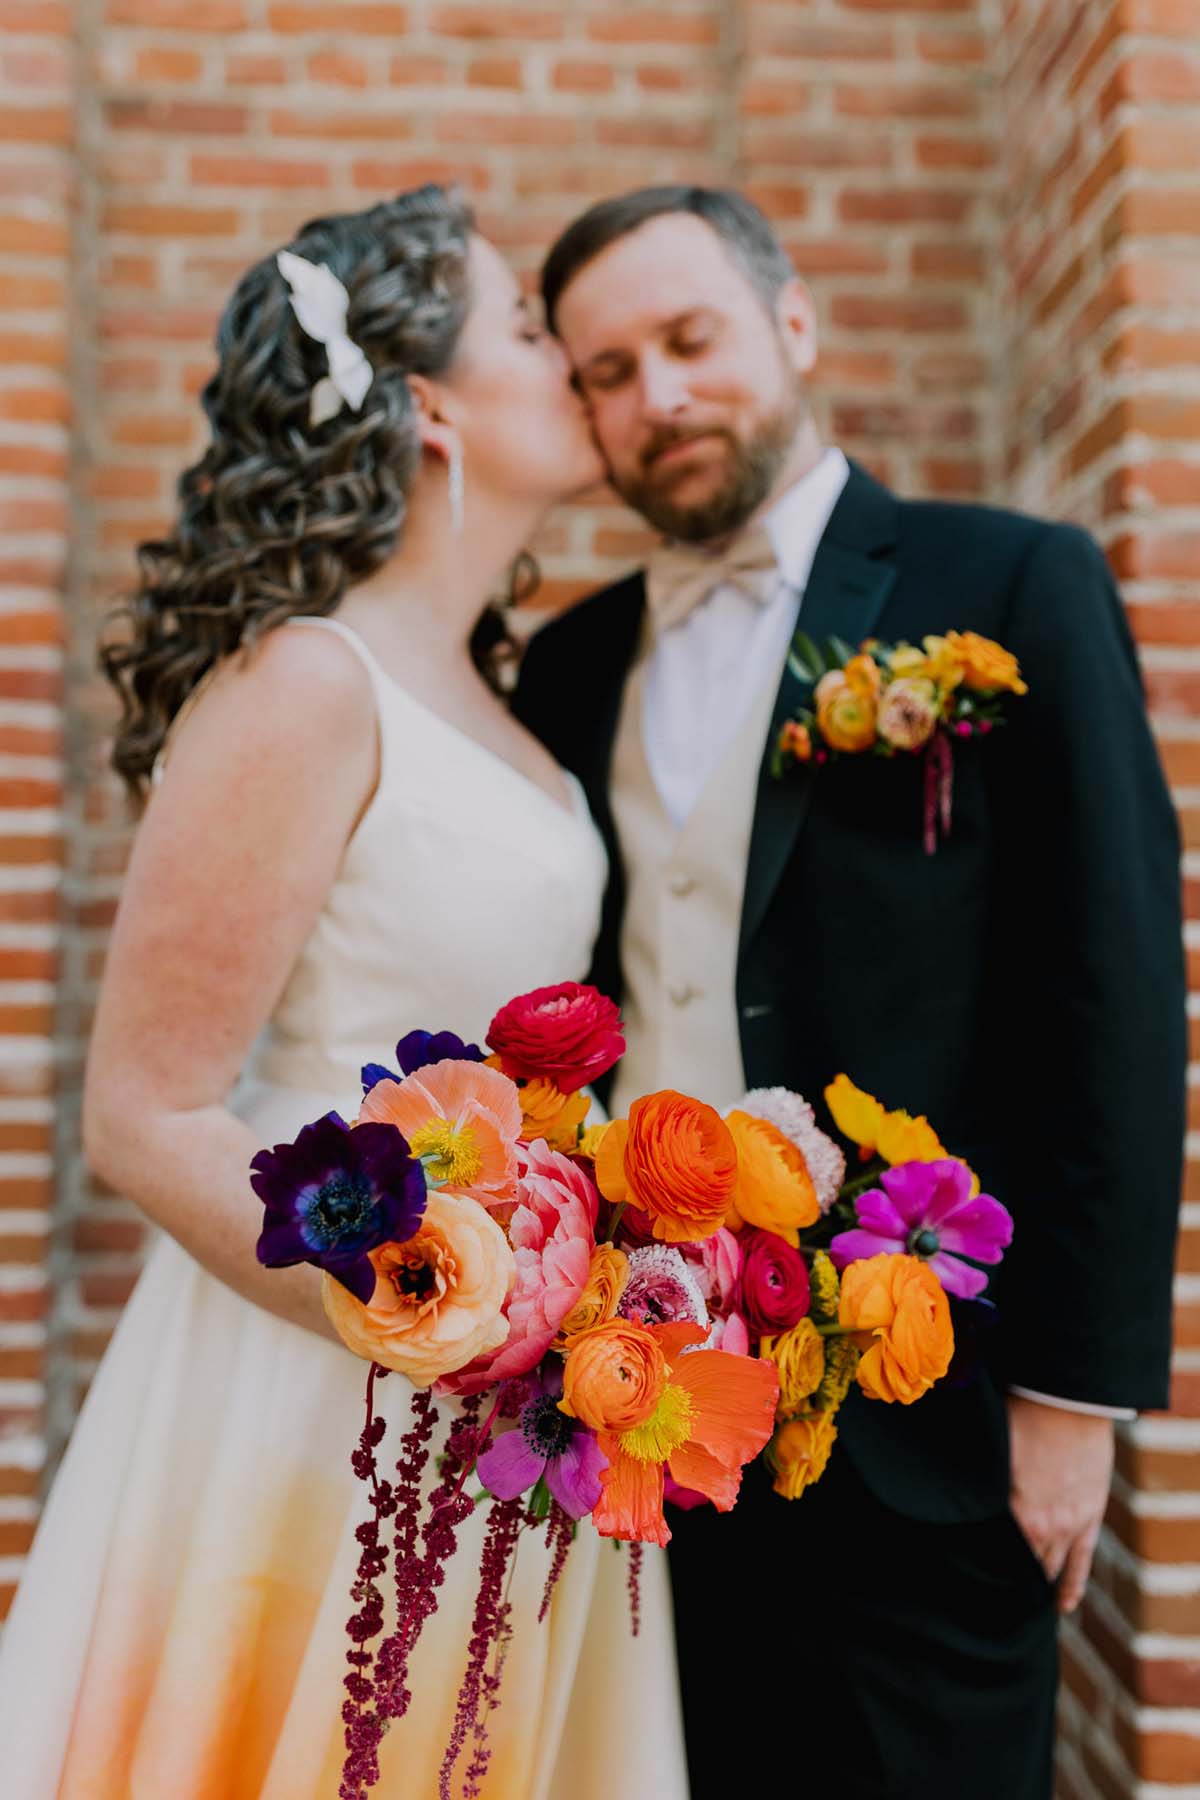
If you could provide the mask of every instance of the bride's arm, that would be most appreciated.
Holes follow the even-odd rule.
[[[213,681],[172,744],[169,766],[140,824],[110,945],[85,1080],[83,1129],[86,1158],[102,1179],[127,1195],[213,1273],[242,1295],[282,1317],[330,1337],[314,1269],[265,1270],[255,1258],[262,1209],[248,1183],[249,1160],[263,1144],[224,1104],[250,1046],[270,1012],[326,898],[348,838],[378,779],[375,710],[368,676],[351,651],[330,633],[277,630],[244,666],[232,666]]]

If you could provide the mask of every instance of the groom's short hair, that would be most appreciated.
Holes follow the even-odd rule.
[[[735,190],[681,184],[646,187],[596,203],[568,226],[553,245],[543,267],[541,283],[547,321],[553,329],[558,303],[568,283],[581,269],[612,244],[654,218],[675,214],[688,214],[703,220],[727,246],[770,311],[780,292],[796,272],[768,219],[754,203]]]

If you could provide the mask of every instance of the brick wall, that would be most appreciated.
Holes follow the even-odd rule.
[[[214,318],[237,273],[314,211],[359,206],[427,177],[464,181],[487,230],[531,281],[544,243],[587,198],[644,181],[713,177],[742,184],[770,210],[816,293],[825,343],[815,396],[824,428],[902,491],[985,496],[1082,519],[1102,535],[1126,581],[1169,765],[1187,820],[1200,804],[1200,590],[1196,587],[1200,388],[1187,363],[1199,345],[1196,61],[1200,0],[1015,0],[1002,18],[998,0],[525,0],[522,5],[338,0],[0,0],[0,618],[0,1142],[0,1596],[27,1540],[38,1490],[136,1273],[142,1229],[129,1203],[89,1182],[78,1155],[77,1101],[89,1016],[129,839],[128,817],[103,765],[109,705],[92,672],[97,619],[129,573],[132,545],[163,525],[175,473],[201,443],[195,396],[209,369]],[[1187,1495],[1200,1487],[1200,1374],[1184,1341],[1176,1417],[1142,1423],[1125,1446],[1100,1589],[1071,1648],[1065,1718],[1064,1795],[1132,1794],[1134,1771],[1178,1794],[1200,1779],[1188,1707],[1200,1704],[1189,1654],[1200,1642],[1200,1525]],[[556,517],[538,547],[554,604],[627,566],[645,540],[637,521],[602,499]],[[60,798],[59,663],[63,593],[67,594],[66,799]],[[1183,1275],[1181,1331],[1196,1346],[1197,1291]],[[67,343],[75,418],[65,415]]]
[[[73,54],[69,10],[64,4],[0,5],[0,1322],[0,1593],[13,1582],[32,1534],[42,1467],[49,1362],[50,1242],[55,1186],[53,1146],[54,1014],[61,936],[56,928],[63,822],[62,717],[63,598],[70,523],[69,353],[71,298],[72,117]]]
[[[1200,193],[1195,171],[1200,134],[1200,7],[1194,0],[1099,0],[1073,7],[1013,0],[1006,14],[1002,98],[1001,420],[1006,487],[1017,502],[1083,521],[1099,535],[1121,580],[1143,657],[1153,714],[1189,843],[1187,881],[1189,919],[1197,918],[1200,777]],[[1065,1644],[1062,1758],[1063,1799],[1200,1791],[1200,1210],[1200,1168],[1189,1162],[1178,1290],[1175,1416],[1144,1420],[1122,1437],[1111,1516],[1084,1614]],[[1198,925],[1188,923],[1195,979]]]

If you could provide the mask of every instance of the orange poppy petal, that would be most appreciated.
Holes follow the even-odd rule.
[[[679,1357],[671,1372],[672,1382],[688,1391],[695,1409],[691,1442],[709,1451],[728,1470],[738,1469],[760,1452],[772,1435],[778,1395],[778,1374],[772,1363],[719,1351],[698,1350]]]
[[[357,1122],[382,1122],[394,1125],[408,1140],[431,1119],[439,1115],[439,1108],[433,1096],[417,1076],[409,1076],[402,1082],[386,1079],[377,1082],[363,1098]]]
[[[671,1536],[663,1511],[664,1477],[662,1464],[646,1462],[632,1457],[623,1451],[615,1435],[598,1433],[599,1446],[608,1459],[608,1468],[601,1472],[602,1494],[591,1518],[599,1535],[633,1542],[648,1541],[665,1547]]]
[[[423,1069],[419,1074],[422,1084],[435,1100],[437,1111],[446,1119],[461,1119],[472,1104],[493,1115],[502,1134],[511,1140],[520,1139],[523,1121],[518,1088],[508,1077],[479,1063],[448,1060]]]
[[[706,1328],[688,1320],[649,1327],[656,1339],[669,1364],[674,1364],[686,1347],[703,1343],[708,1335]]]
[[[741,1486],[742,1470],[725,1468],[711,1453],[693,1439],[673,1453],[669,1459],[670,1474],[679,1484],[704,1494],[716,1507],[718,1511],[729,1511],[734,1507]]]
[[[628,1201],[630,1197],[625,1172],[625,1151],[630,1129],[628,1120],[613,1120],[606,1128],[596,1156],[595,1167],[596,1183],[604,1197],[613,1204],[620,1204]]]

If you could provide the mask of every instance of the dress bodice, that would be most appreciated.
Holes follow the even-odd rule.
[[[376,791],[348,843],[337,877],[247,1065],[235,1107],[244,1114],[261,1110],[252,1095],[263,1088],[300,1090],[351,1106],[356,1101],[361,1064],[390,1060],[396,1039],[413,1028],[448,1029],[481,1043],[493,1014],[507,999],[538,986],[583,977],[588,967],[606,879],[606,855],[578,784],[569,776],[570,809],[492,751],[445,720],[387,675],[359,636],[337,619],[305,617],[286,626],[337,633],[357,654],[370,676],[378,718],[379,770]]]

